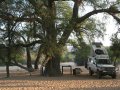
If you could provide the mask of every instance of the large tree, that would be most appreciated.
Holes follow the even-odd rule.
[[[58,15],[56,7],[57,6],[57,2],[65,1],[67,0],[24,0],[22,3],[21,0],[4,0],[0,2],[1,6],[0,7],[0,16],[1,20],[7,21],[11,21],[15,23],[22,22],[30,23],[31,22],[33,27],[32,31],[34,32],[34,36],[32,40],[28,43],[20,43],[18,44],[25,47],[29,47],[34,44],[39,43],[40,47],[39,48],[38,55],[43,55],[45,57],[43,62],[42,65],[43,67],[45,64],[45,75],[52,76],[56,76],[61,74],[60,69],[60,62],[59,58],[62,52],[63,47],[66,45],[66,41],[67,42],[70,35],[73,31],[77,32],[80,25],[84,24],[83,22],[87,21],[91,16],[100,13],[104,13],[117,17],[116,14],[119,14],[120,12],[117,7],[119,4],[119,0],[112,2],[111,2],[108,0],[101,0],[103,1],[97,0],[70,0],[74,2],[73,10],[70,18],[68,19],[65,18],[67,17],[63,17],[62,13],[59,13]],[[86,13],[87,14],[82,14],[82,11],[84,6],[89,6],[93,9],[91,11]],[[8,39],[9,41],[9,45],[8,43],[9,48],[8,48],[9,50],[12,45],[11,42],[12,39]],[[8,23],[8,31],[10,31],[9,28],[11,24]],[[78,13],[80,13],[77,11],[81,11],[81,15],[79,17]],[[11,37],[11,34],[8,33],[8,37]],[[8,55],[8,56],[10,60],[10,52]],[[29,10],[25,8],[30,8],[30,10]],[[64,9],[66,13],[68,11]],[[119,19],[120,18],[115,19],[118,21]],[[36,62],[37,63],[38,62],[38,58]],[[8,3],[7,6],[6,5],[6,3]],[[5,9],[4,7],[5,5],[6,7]],[[1,10],[4,8],[5,10]],[[16,45],[15,43],[14,47]],[[41,56],[37,57],[39,58]],[[38,27],[39,25],[39,29]]]

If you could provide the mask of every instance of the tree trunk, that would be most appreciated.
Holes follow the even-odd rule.
[[[8,50],[8,57],[6,61],[6,67],[7,77],[10,77],[9,67],[11,63],[11,50],[9,45]]]
[[[10,66],[11,58],[11,34],[10,23],[9,20],[7,24],[8,36],[8,44],[7,51],[8,53],[7,54],[6,67],[7,77],[10,77],[9,66]]]
[[[6,67],[7,77],[10,77],[9,67],[9,63],[7,61],[6,63]]]
[[[33,70],[32,65],[30,52],[29,47],[26,47],[27,59],[27,66],[28,70]]]
[[[46,76],[60,76],[61,75],[60,64],[60,56],[59,55],[55,55],[55,57],[52,57],[47,63],[45,67],[44,74]]]
[[[36,59],[34,65],[34,69],[38,69],[38,64],[40,56],[40,54],[39,54]]]
[[[41,48],[40,46],[38,52],[37,57],[34,64],[34,69],[38,69],[38,65],[41,54]]]

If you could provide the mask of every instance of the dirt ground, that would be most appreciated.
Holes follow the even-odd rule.
[[[36,71],[32,73],[31,72],[31,77],[30,75],[27,71],[19,70],[11,70],[11,74],[10,78],[5,78],[6,74],[4,70],[0,70],[0,90],[120,90],[120,75],[118,71],[117,76],[117,78],[115,79],[110,78],[112,77],[106,76],[101,79],[97,79],[96,75],[90,76],[89,76],[88,72],[84,67],[80,67],[82,70],[81,74],[75,76],[71,74],[69,68],[64,69],[63,75],[58,77],[44,77],[39,75],[39,71]]]

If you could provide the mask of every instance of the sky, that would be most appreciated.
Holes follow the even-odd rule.
[[[102,40],[102,38],[96,39],[96,41],[101,41],[102,42],[104,46],[110,46],[111,44],[110,38],[111,38],[113,34],[117,32],[119,26],[117,24],[116,26],[116,21],[112,18],[114,17],[109,16],[109,18],[107,20],[105,27],[106,29],[105,34]],[[98,16],[100,19],[103,18],[98,15],[97,16]],[[102,20],[103,20],[104,19],[102,19]]]
[[[105,34],[107,35],[104,36],[104,40],[101,40],[104,46],[110,46],[111,44],[110,38],[112,37],[112,33],[113,35],[116,31],[117,32],[118,29],[117,26],[116,26],[114,21],[113,18],[110,18],[108,23],[106,25],[106,30]]]

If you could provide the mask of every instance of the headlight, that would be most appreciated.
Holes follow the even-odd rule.
[[[116,67],[115,70],[118,71],[119,71],[119,67]]]

